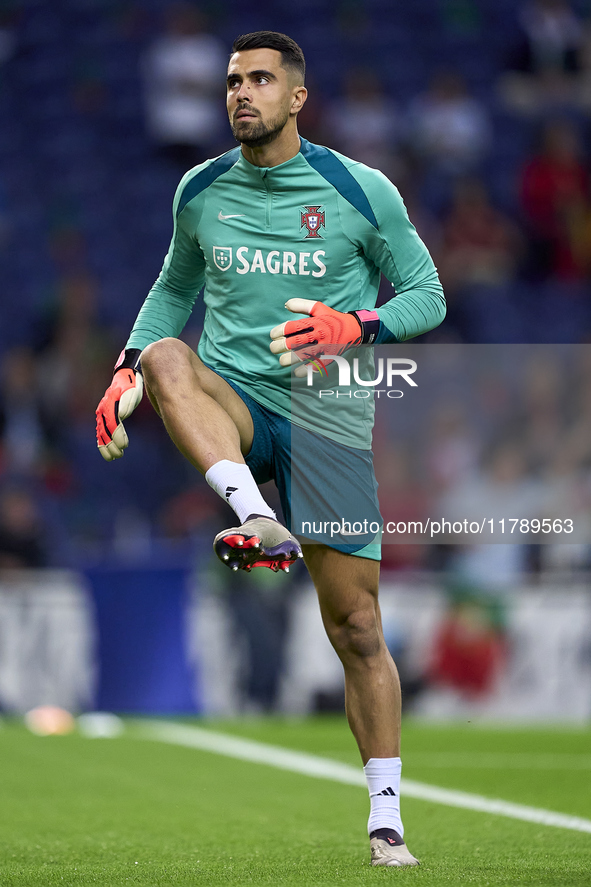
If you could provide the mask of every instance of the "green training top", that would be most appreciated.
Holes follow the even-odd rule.
[[[287,320],[302,318],[285,309],[286,300],[295,297],[318,300],[341,312],[375,308],[381,271],[393,285],[397,295],[378,310],[380,329],[375,343],[404,341],[438,326],[445,314],[445,300],[433,261],[409,220],[398,190],[382,173],[303,139],[299,153],[281,165],[264,169],[248,163],[238,147],[189,171],[180,182],[173,204],[174,226],[172,241],[161,272],[140,311],[126,347],[142,349],[160,338],[180,335],[202,286],[206,312],[198,353],[203,362],[237,384],[261,404],[297,424],[349,446],[370,449],[374,411],[373,396],[319,397],[319,389],[338,388],[337,365],[331,362],[328,377],[309,386],[306,379],[296,379],[269,350],[271,328]],[[346,354],[359,357],[359,379],[375,379],[372,347],[362,346]]]

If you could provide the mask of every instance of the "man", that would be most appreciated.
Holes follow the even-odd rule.
[[[323,385],[334,390],[336,363],[321,360],[358,345],[359,367],[368,367],[372,351],[363,344],[403,341],[437,325],[445,314],[443,295],[432,260],[410,223],[397,190],[382,174],[299,138],[295,121],[306,99],[304,57],[299,46],[283,34],[261,31],[235,40],[227,73],[227,105],[231,128],[241,146],[186,173],[175,196],[173,239],[161,273],[140,312],[112,382],[97,410],[97,442],[106,460],[121,456],[128,439],[121,423],[141,399],[142,371],[150,398],[175,444],[237,513],[239,525],[216,535],[215,552],[233,569],[262,565],[285,569],[302,553],[297,539],[277,521],[255,483],[275,478],[289,526],[291,512],[292,475],[299,474],[298,497],[330,507],[333,495],[344,502],[357,497],[367,515],[377,508],[370,450],[373,412],[366,399],[336,398],[328,422],[305,379],[293,379],[289,365],[300,358],[300,372],[312,360],[328,379]],[[304,545],[305,562],[317,590],[324,624],[344,667],[347,716],[360,750],[370,793],[369,833],[373,865],[401,866],[418,864],[405,845],[399,805],[400,761],[400,689],[397,672],[383,639],[378,603],[379,550],[373,534]],[[177,339],[203,282],[207,313],[197,355]],[[398,293],[386,306],[374,311],[381,269],[394,284]],[[287,309],[306,318],[289,321]],[[325,478],[336,463],[339,475]]]

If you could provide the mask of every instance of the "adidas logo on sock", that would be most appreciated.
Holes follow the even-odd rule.
[[[392,788],[391,787],[387,787],[387,788],[380,792],[379,794],[389,796],[395,796],[396,794]]]
[[[237,491],[238,488],[227,486],[225,493],[225,497],[228,501],[230,497],[233,492]]]

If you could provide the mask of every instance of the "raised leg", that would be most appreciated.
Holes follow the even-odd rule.
[[[252,444],[253,426],[249,411],[242,400],[226,381],[206,366],[186,344],[175,338],[166,338],[149,345],[142,353],[141,364],[148,394],[154,407],[161,417],[172,440],[184,456],[203,474],[216,463],[225,459],[235,463],[242,463]]]
[[[244,459],[252,447],[254,430],[251,413],[241,398],[227,382],[206,366],[188,346],[175,338],[166,338],[149,345],[142,353],[142,368],[149,397],[177,448],[205,477],[209,484],[237,515],[239,524],[223,530],[214,537],[214,549],[219,558],[233,570],[264,566],[275,570],[286,569],[302,555],[299,544],[286,528],[277,522],[275,514],[263,497]]]

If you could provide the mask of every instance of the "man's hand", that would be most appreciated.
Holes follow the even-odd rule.
[[[143,380],[139,365],[139,352],[134,349],[123,354],[117,364],[111,384],[100,402],[96,411],[96,419],[97,445],[102,456],[107,462],[122,457],[129,443],[127,434],[122,423],[140,403],[143,392]]]
[[[345,313],[337,311],[318,301],[295,298],[286,302],[286,308],[295,313],[302,313],[308,315],[306,319],[289,321],[273,328],[270,333],[272,341],[270,347],[272,353],[281,355],[279,359],[281,366],[288,366],[300,362],[309,363],[317,360],[322,366],[331,361],[319,360],[327,352],[338,355],[357,345],[370,343],[375,339],[379,325],[377,312],[364,310]]]

